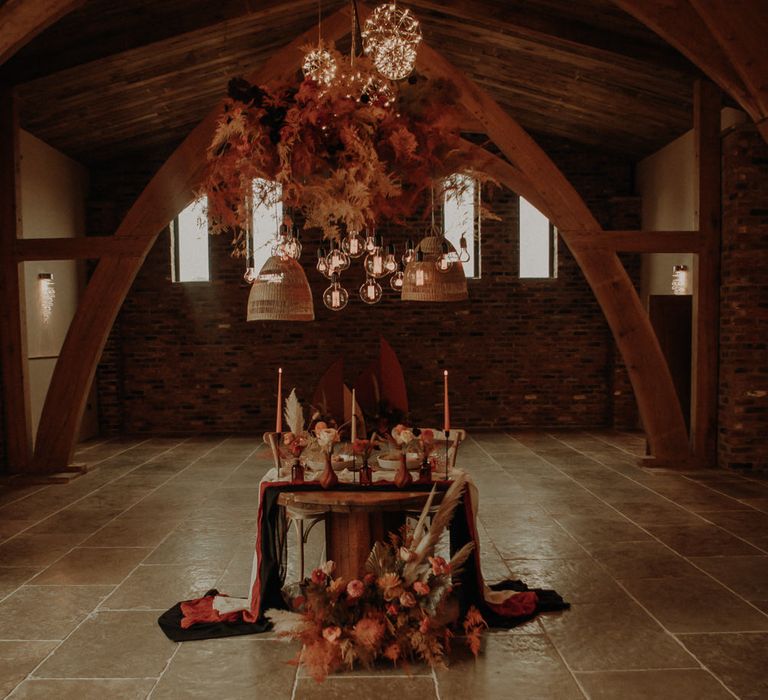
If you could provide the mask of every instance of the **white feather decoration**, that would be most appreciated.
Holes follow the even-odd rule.
[[[294,387],[285,402],[284,416],[287,424],[294,435],[300,435],[304,430],[304,415],[303,408],[297,397],[295,388]]]
[[[265,612],[265,616],[271,620],[273,624],[273,630],[279,637],[285,637],[300,632],[302,627],[307,623],[301,614],[284,610],[270,609]]]

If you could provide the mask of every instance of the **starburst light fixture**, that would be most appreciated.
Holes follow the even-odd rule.
[[[415,65],[418,46],[423,38],[418,20],[410,11],[399,7],[394,2],[377,6],[367,21],[361,33],[364,52],[371,57],[376,68],[382,75],[391,80],[400,80],[409,76]]]

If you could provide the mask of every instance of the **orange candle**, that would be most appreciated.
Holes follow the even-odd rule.
[[[450,412],[449,407],[448,384],[448,371],[444,369],[444,431],[450,431]]]
[[[282,433],[282,368],[278,368],[278,381],[277,402],[276,425],[275,432]]]

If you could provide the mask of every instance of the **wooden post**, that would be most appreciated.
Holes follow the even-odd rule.
[[[695,466],[717,466],[718,372],[719,304],[721,229],[721,152],[720,129],[721,94],[712,82],[696,81],[694,92],[694,128],[698,185],[698,227],[700,232],[702,247],[698,255],[694,256],[694,282],[695,286],[693,304],[691,447]]]
[[[6,453],[9,472],[22,473],[29,469],[32,449],[27,368],[26,331],[23,289],[23,267],[17,262],[13,252],[20,229],[18,118],[13,89],[0,84],[0,365],[2,369],[2,395],[6,440]]]

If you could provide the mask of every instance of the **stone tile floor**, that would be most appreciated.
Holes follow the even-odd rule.
[[[180,644],[169,642],[154,623],[159,611],[214,586],[235,595],[246,595],[252,553],[258,481],[270,464],[258,441],[246,438],[124,439],[87,443],[78,450],[77,459],[99,467],[67,486],[0,487],[0,695],[16,698],[356,698],[550,698],[766,698],[768,688],[768,481],[720,471],[687,472],[653,471],[635,466],[644,446],[641,436],[621,433],[480,433],[462,446],[459,464],[471,472],[481,492],[480,529],[485,578],[513,577],[559,590],[574,605],[570,611],[545,615],[515,630],[487,633],[482,654],[475,662],[457,643],[448,670],[413,669],[410,675],[388,669],[340,674],[319,685],[288,663],[298,649],[268,635]],[[315,530],[307,555],[311,563],[321,558],[322,532]]]

